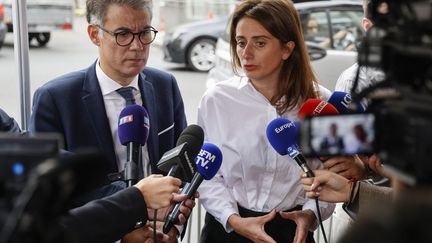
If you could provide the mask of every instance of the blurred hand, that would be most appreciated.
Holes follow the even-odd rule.
[[[165,236],[162,241],[158,239],[157,242],[166,243],[176,243],[177,241],[178,232],[176,228],[174,227],[166,234],[163,235]],[[163,228],[164,222],[160,222],[158,221],[157,220],[156,225],[157,232],[162,232]],[[148,243],[152,243],[154,242],[153,237],[149,237],[151,238],[148,238],[143,242]],[[153,221],[151,221],[147,224],[151,225],[152,228],[153,226]]]
[[[315,177],[306,177],[306,174],[302,174],[301,182],[306,193],[306,196],[310,198],[317,198],[323,201],[330,202],[349,202],[350,187],[349,180],[342,176],[330,171],[324,170],[314,170]]]
[[[168,207],[158,209],[156,219],[158,221],[164,222],[169,213],[171,212],[175,204],[184,201],[186,202],[180,207],[180,212],[178,225],[182,225],[185,224],[192,211],[192,210],[195,206],[196,205],[194,200],[190,199],[185,200],[187,195],[178,194],[174,194],[172,204]],[[154,215],[154,211],[155,210],[148,208],[148,212],[149,220],[155,220]],[[195,195],[199,196],[199,193]]]
[[[141,192],[143,196],[146,203],[147,207],[155,209],[166,207],[170,205],[174,199],[173,193],[178,193],[181,183],[180,179],[168,176],[156,175],[153,174],[141,180],[134,186],[138,188]]]
[[[383,177],[390,178],[391,176],[384,171],[384,167],[380,161],[376,156],[375,154],[368,158],[367,162],[369,166],[369,168],[373,171],[378,175]]]
[[[123,243],[137,243],[150,242],[154,242],[153,239],[153,228],[147,223],[146,225],[140,228],[134,230],[124,236],[121,241]],[[156,232],[156,236],[157,242],[166,242],[169,240],[169,236],[164,234],[161,230],[157,230]]]
[[[314,212],[311,210],[306,210],[304,211],[283,212],[279,212],[282,218],[287,219],[293,220],[296,224],[297,226],[295,235],[293,243],[305,243],[306,241],[309,230],[315,223],[316,219]]]
[[[324,164],[324,168],[330,171],[338,174],[345,177],[345,178],[357,180],[361,179],[366,178],[367,174],[367,170],[365,165],[361,159],[356,155],[351,156],[338,156],[327,158],[320,158]]]
[[[276,243],[276,241],[265,232],[264,227],[265,224],[273,219],[276,215],[275,209],[268,214],[263,216],[257,217],[249,217],[243,218],[238,215],[234,214],[228,218],[228,222],[234,230],[237,233],[255,242],[262,243]]]

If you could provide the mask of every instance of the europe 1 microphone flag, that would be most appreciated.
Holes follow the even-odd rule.
[[[209,180],[213,178],[216,174],[220,167],[222,163],[223,158],[221,150],[215,145],[211,143],[204,143],[200,151],[195,159],[195,163],[197,168],[197,172],[194,176],[190,184],[188,184],[182,189],[182,194],[186,194],[189,199],[193,197],[193,196],[204,179]],[[184,201],[176,204],[174,208],[170,213],[167,218],[163,227],[163,231],[166,235],[170,231],[174,224],[178,222],[178,218],[180,214],[180,206],[184,205]]]
[[[294,159],[301,168],[307,175],[309,177],[313,177],[314,175],[312,171],[308,166],[304,157],[300,152],[296,143],[297,129],[293,122],[285,118],[277,118],[272,121],[268,125],[266,130],[266,134],[269,142],[276,151],[282,156],[287,155],[291,158]]]

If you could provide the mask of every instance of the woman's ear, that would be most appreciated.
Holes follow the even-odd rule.
[[[295,47],[295,43],[292,41],[288,41],[284,46],[284,52],[282,56],[283,61],[284,60],[287,60],[291,55]]]
[[[87,31],[90,39],[94,44],[98,46],[100,45],[99,30],[95,25],[89,24],[87,28]]]

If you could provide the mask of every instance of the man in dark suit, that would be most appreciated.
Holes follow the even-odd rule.
[[[1,109],[0,110],[0,131],[2,132],[19,133],[21,130],[15,120],[9,116],[6,112]]]
[[[90,40],[98,47],[99,57],[89,68],[64,75],[53,80],[40,87],[34,94],[32,115],[30,125],[30,132],[57,132],[63,134],[66,150],[74,152],[83,149],[93,148],[102,152],[107,156],[109,165],[106,174],[121,171],[126,161],[126,148],[120,144],[117,131],[117,125],[119,114],[127,103],[117,90],[125,87],[131,90],[133,98],[136,103],[145,107],[150,117],[150,134],[147,142],[142,151],[142,162],[138,165],[140,178],[150,174],[158,172],[156,164],[164,152],[175,146],[175,142],[186,125],[183,102],[175,79],[172,75],[155,69],[145,67],[148,59],[150,44],[155,38],[157,31],[151,26],[152,10],[152,4],[150,0],[87,0],[87,20],[89,24],[87,30]],[[115,187],[107,187],[93,198],[104,197],[120,189]]]

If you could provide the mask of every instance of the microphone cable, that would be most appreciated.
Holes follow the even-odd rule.
[[[157,243],[157,237],[156,230],[157,224],[156,226],[157,216],[157,209],[154,210],[153,225],[153,235],[154,243]]]
[[[325,243],[328,243],[325,231],[323,225],[322,218],[319,206],[319,202],[318,198],[315,198],[316,205],[318,217],[318,219],[321,229],[324,240]]]

